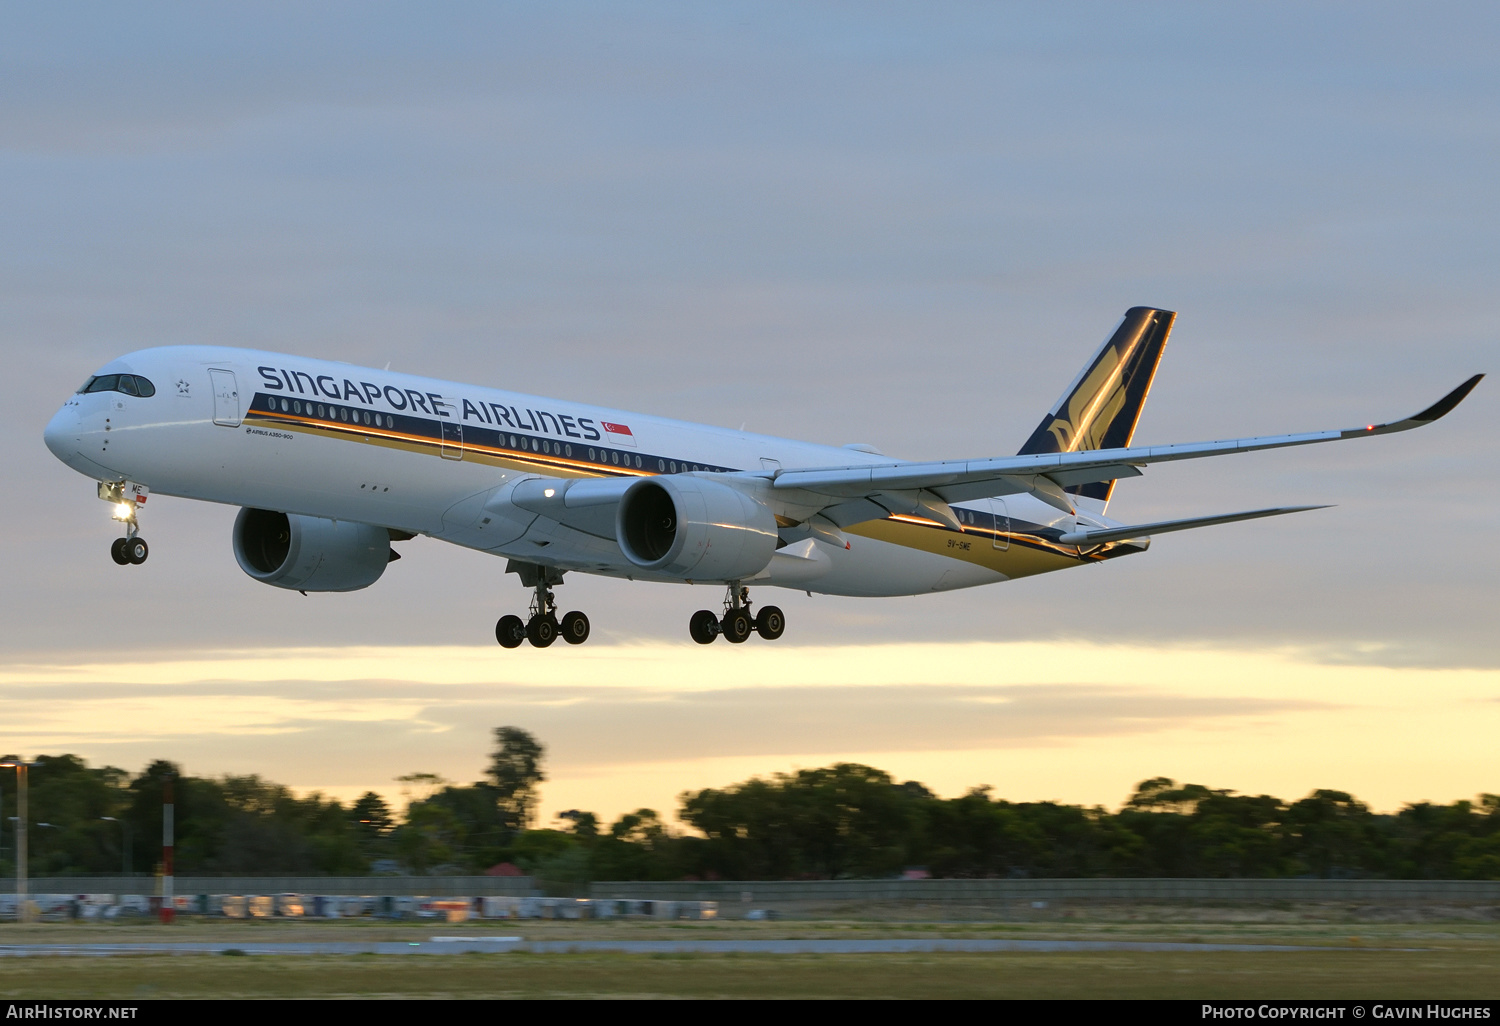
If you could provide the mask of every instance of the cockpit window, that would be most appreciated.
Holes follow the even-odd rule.
[[[153,384],[147,379],[139,375],[123,374],[110,374],[91,377],[79,390],[80,393],[89,393],[115,391],[134,396],[151,397],[156,391]]]

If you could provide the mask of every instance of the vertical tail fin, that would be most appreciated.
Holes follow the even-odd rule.
[[[1019,451],[1019,455],[1083,451],[1129,446],[1175,318],[1175,312],[1136,306],[1127,311],[1120,324]],[[1067,487],[1066,492],[1108,503],[1114,481]]]

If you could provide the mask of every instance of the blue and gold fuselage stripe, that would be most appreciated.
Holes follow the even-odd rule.
[[[243,419],[248,423],[390,447],[445,455],[451,449],[454,458],[562,476],[643,476],[694,472],[733,473],[735,468],[693,462],[621,448],[563,440],[540,435],[400,413],[377,412],[364,407],[256,393]],[[1102,545],[1086,551],[1058,542],[1059,529],[998,516],[987,510],[954,505],[962,530],[920,517],[897,515],[852,526],[848,532],[991,567],[1015,577],[1056,568],[1056,559],[1071,563],[1099,561],[1138,550],[1127,544]],[[1022,569],[1039,558],[1049,565]]]
[[[678,472],[732,472],[733,468],[676,460],[624,448],[560,439],[521,431],[503,430],[469,422],[449,421],[403,413],[391,413],[343,404],[319,402],[260,393],[253,398],[245,420],[372,442],[400,443],[437,450],[451,449],[467,458],[474,456],[579,475],[640,476]]]

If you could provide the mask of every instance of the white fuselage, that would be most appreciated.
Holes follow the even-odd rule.
[[[152,493],[366,524],[432,537],[528,563],[636,579],[661,579],[632,566],[614,542],[505,505],[504,490],[527,478],[636,477],[664,474],[716,475],[893,462],[885,456],[331,362],[243,349],[183,346],[147,349],[119,358],[98,372],[139,374],[155,385],[150,398],[109,391],[74,394],[46,427],[46,444],[66,464],[94,480],[143,484]],[[1077,519],[1026,494],[953,504],[962,532],[921,517],[894,514],[849,527],[847,547],[809,538],[783,550],[754,582],[840,595],[905,595],[973,586],[1089,562],[1126,551],[1086,554],[1056,541]]]

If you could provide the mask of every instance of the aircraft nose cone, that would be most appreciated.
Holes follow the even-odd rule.
[[[44,441],[47,447],[56,457],[65,462],[77,455],[79,444],[79,432],[80,420],[77,410],[69,406],[63,406],[49,422],[44,431]]]

